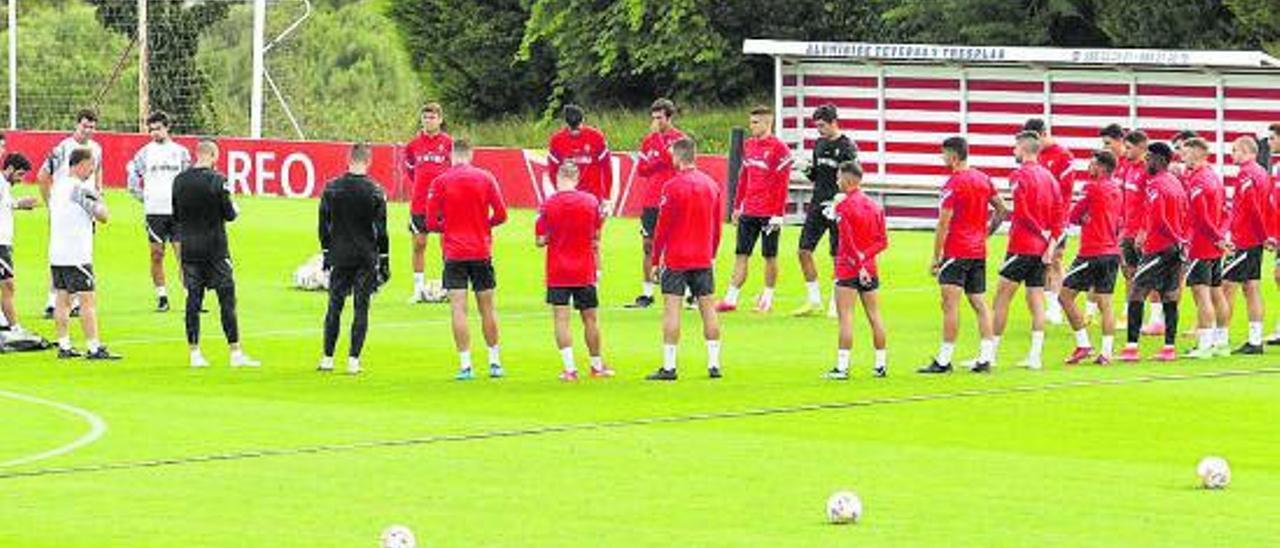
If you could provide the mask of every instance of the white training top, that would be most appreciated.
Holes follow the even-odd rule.
[[[14,215],[13,211],[16,206],[16,202],[11,195],[11,184],[7,178],[0,174],[0,246],[8,246],[12,248],[14,240]]]
[[[51,266],[74,266],[91,265],[93,261],[94,218],[76,197],[87,192],[96,193],[92,180],[82,180],[70,175],[56,176],[50,189],[49,203],[50,221],[49,262]]]
[[[71,152],[77,148],[87,147],[91,149],[96,172],[102,165],[102,150],[100,145],[95,141],[91,139],[85,144],[78,143],[72,136],[68,136],[58,143],[50,152],[44,163],[44,168],[55,178],[69,175],[69,161]]]
[[[173,182],[177,174],[187,169],[191,164],[190,152],[184,147],[171,139],[163,143],[151,141],[138,151],[128,166],[128,189],[137,196],[141,192],[145,215],[173,215],[172,198]]]

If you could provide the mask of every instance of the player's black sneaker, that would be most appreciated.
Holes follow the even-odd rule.
[[[887,377],[887,367],[875,367],[873,370],[874,377],[881,378]]]
[[[1276,334],[1269,338],[1265,341],[1265,345],[1270,346],[1280,346],[1280,334]]]
[[[105,346],[100,346],[97,350],[89,353],[84,356],[86,360],[120,360],[122,356],[109,352]]]
[[[1264,350],[1263,346],[1251,344],[1247,342],[1233,351],[1232,354],[1237,355],[1259,355],[1264,354]]]
[[[43,313],[43,318],[47,320],[53,319],[55,309],[51,306],[46,306]]]
[[[157,298],[156,312],[168,312],[170,309],[170,305],[169,300],[167,296],[161,296]]]
[[[59,347],[57,357],[59,359],[69,359],[82,357],[82,353],[73,348],[69,347],[65,348]]]
[[[708,368],[708,377],[711,379],[717,379],[722,378],[722,373],[720,367]]]
[[[977,362],[969,369],[973,373],[989,373],[993,370],[990,362]]]
[[[626,308],[648,308],[654,304],[654,297],[645,295],[639,295],[633,302],[626,305]]]
[[[673,381],[677,380],[677,373],[675,369],[668,370],[660,367],[657,371],[645,377],[646,380],[653,381]]]
[[[918,373],[925,374],[944,374],[952,372],[952,365],[950,364],[943,365],[934,360],[930,365],[917,370]]]
[[[842,370],[838,368],[833,368],[827,372],[822,377],[827,380],[840,381],[845,381],[849,380],[850,376],[847,370]]]

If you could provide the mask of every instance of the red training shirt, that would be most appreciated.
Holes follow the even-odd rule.
[[[1188,222],[1191,231],[1190,240],[1189,259],[1218,259],[1225,253],[1219,245],[1225,238],[1225,188],[1221,178],[1208,163],[1192,169],[1187,178],[1189,189],[1188,196],[1190,207]]]
[[[1061,233],[1061,216],[1059,212],[1059,189],[1053,177],[1045,167],[1033,162],[1026,162],[1010,173],[1009,180],[1013,196],[1013,211],[1010,219],[1011,225],[1007,253],[1019,255],[1043,255],[1048,248],[1050,242]]]
[[[611,158],[604,134],[594,127],[583,125],[576,132],[565,127],[551,136],[548,146],[548,176],[554,185],[561,164],[572,161],[579,169],[579,182],[576,189],[591,193],[601,200],[611,200],[613,191],[613,178]]]
[[[1106,177],[1099,179],[1089,179],[1084,185],[1082,199],[1074,205],[1069,214],[1070,223],[1081,226],[1081,240],[1078,257],[1095,257],[1116,255],[1120,253],[1117,236],[1120,232],[1123,199],[1119,181],[1113,177]]]
[[[985,259],[987,232],[990,214],[989,207],[991,198],[997,194],[994,185],[986,174],[974,168],[964,168],[953,173],[944,184],[940,196],[940,209],[950,209],[953,213],[943,250],[944,258],[965,259]]]
[[[878,204],[858,189],[849,194],[835,209],[838,221],[838,247],[835,261],[835,277],[839,280],[859,278],[862,272],[873,277],[879,276],[875,257],[887,248],[888,242],[884,212]]]
[[[431,187],[426,210],[427,230],[441,232],[444,258],[450,261],[486,260],[492,257],[492,241],[491,228],[505,222],[507,218],[506,208],[497,182],[489,172],[468,164],[455,165],[436,178]]]
[[[547,287],[581,287],[595,285],[597,281],[596,246],[604,219],[600,200],[592,194],[577,190],[556,192],[540,206],[535,228],[536,235],[546,238],[547,246],[545,270]]]
[[[1072,167],[1072,153],[1065,147],[1056,142],[1041,149],[1038,156],[1038,162],[1047,169],[1058,184],[1060,201],[1058,205],[1058,211],[1060,222],[1064,222],[1073,201],[1074,193],[1075,173]]]
[[[1166,170],[1150,177],[1147,182],[1147,196],[1142,250],[1144,254],[1151,255],[1164,251],[1173,246],[1186,244],[1188,238],[1186,224],[1186,219],[1189,206],[1187,196],[1180,181]]]
[[[450,167],[453,144],[452,136],[440,131],[434,136],[421,131],[403,150],[403,163],[407,177],[411,184],[411,192],[410,213],[416,215],[421,215],[425,213],[430,186],[434,179]]]
[[[734,205],[735,210],[741,215],[757,217],[771,217],[783,215],[785,211],[791,167],[793,162],[789,147],[774,135],[748,138],[744,144],[742,164]]]
[[[1250,161],[1241,165],[1236,181],[1230,216],[1230,240],[1237,249],[1248,249],[1264,244],[1269,236],[1269,204],[1273,190],[1270,178],[1264,169],[1256,162]]]
[[[1145,221],[1146,185],[1149,177],[1145,160],[1132,161],[1125,159],[1120,164],[1115,173],[1122,186],[1123,218],[1120,234],[1122,239],[1134,239],[1142,229]]]
[[[712,268],[721,235],[722,215],[719,187],[715,181],[698,169],[679,170],[676,175],[665,184],[655,230],[652,257],[653,265],[681,271]]]
[[[645,192],[642,203],[643,208],[657,208],[661,200],[663,185],[676,174],[669,147],[673,143],[685,137],[681,131],[674,127],[664,132],[651,132],[642,141],[636,168],[639,175],[646,178]]]

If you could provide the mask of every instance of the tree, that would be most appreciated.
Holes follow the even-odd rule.
[[[881,15],[889,38],[896,41],[950,44],[1031,46],[1107,47],[1110,39],[1092,23],[1095,16],[1095,2],[1090,0],[900,0],[889,4]]]
[[[148,99],[153,110],[164,110],[174,117],[174,128],[176,132],[189,133],[202,131],[206,127],[204,113],[209,99],[207,76],[195,68],[201,31],[227,16],[229,6],[227,2],[208,2],[192,3],[185,0],[148,0],[149,90]],[[127,37],[137,36],[137,3],[124,0],[87,0],[97,8],[97,19],[104,27]]]
[[[1097,25],[1108,35],[1115,46],[1145,48],[1212,49],[1240,47],[1245,40],[1245,35],[1237,25],[1231,10],[1220,0],[1183,0],[1179,2],[1161,2],[1157,5],[1153,2],[1113,2],[1099,1]]]

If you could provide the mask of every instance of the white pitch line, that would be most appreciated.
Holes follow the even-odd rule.
[[[29,456],[0,463],[0,468],[13,467],[51,458],[63,455],[95,442],[104,435],[107,430],[107,424],[101,417],[89,411],[66,404],[5,390],[0,390],[0,396],[28,403],[43,405],[78,416],[90,425],[89,431],[70,443],[54,449]]]

